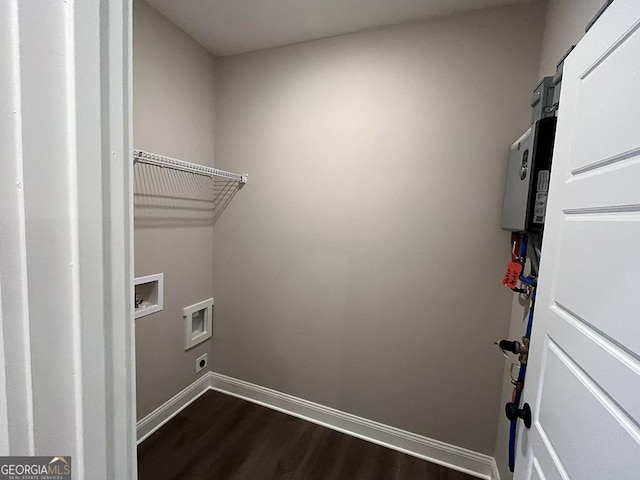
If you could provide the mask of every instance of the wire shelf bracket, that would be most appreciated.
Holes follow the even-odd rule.
[[[157,154],[140,150],[133,150],[133,162],[146,164],[190,173],[210,177],[221,177],[237,181],[241,184],[246,184],[248,181],[248,175],[234,173],[202,165],[196,164]]]

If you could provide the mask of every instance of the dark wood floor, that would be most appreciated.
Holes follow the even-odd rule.
[[[138,449],[139,480],[277,480],[472,480],[472,477],[329,429],[234,397],[216,392],[207,392],[140,445]]]

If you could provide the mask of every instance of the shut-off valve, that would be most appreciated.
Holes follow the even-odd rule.
[[[526,337],[522,337],[522,342],[518,341],[502,340],[497,343],[500,349],[505,352],[509,352],[518,355],[518,359],[521,364],[527,364],[529,349],[529,339]]]

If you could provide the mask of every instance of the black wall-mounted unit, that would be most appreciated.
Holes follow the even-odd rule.
[[[552,157],[556,126],[556,117],[546,117],[536,122],[511,146],[508,160],[501,226],[504,230],[521,232],[536,233],[543,231],[545,219]]]

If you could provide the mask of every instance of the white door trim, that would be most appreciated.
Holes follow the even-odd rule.
[[[1,455],[72,455],[74,478],[137,479],[135,431],[135,374],[132,288],[133,274],[133,241],[131,135],[131,0],[70,0],[63,2],[27,2],[7,0],[0,5],[0,66],[5,73],[0,80],[0,160],[2,164],[0,226],[3,238],[0,248],[0,341],[0,378],[5,377],[8,387],[0,393],[0,415],[8,417],[8,427],[0,438]]]
[[[136,382],[134,300],[133,296],[134,264],[133,167],[132,163],[133,143],[132,135],[133,9],[133,0],[123,0],[117,1],[101,0],[101,6],[107,13],[105,42],[107,71],[102,74],[108,77],[104,94],[108,102],[108,124],[103,125],[103,132],[109,132],[109,139],[103,146],[103,165],[108,166],[104,184],[107,215],[102,220],[109,228],[105,241],[111,253],[104,265],[108,272],[108,282],[105,286],[106,300],[105,305],[111,305],[111,311],[105,312],[107,337],[105,345],[107,369],[106,373],[109,397],[107,421],[110,426],[107,448],[109,458],[108,478],[137,479],[136,408]]]
[[[26,271],[27,265],[24,203],[22,149],[22,130],[18,16],[18,3],[14,0],[0,3],[0,69],[3,73],[0,77],[0,156],[3,174],[0,178],[0,229],[2,239],[0,246],[0,333],[3,348],[0,354],[0,375],[4,386],[2,404],[7,427],[3,435],[2,455],[9,455],[11,451],[19,451],[30,456],[34,451],[32,390],[31,377],[28,295]]]

